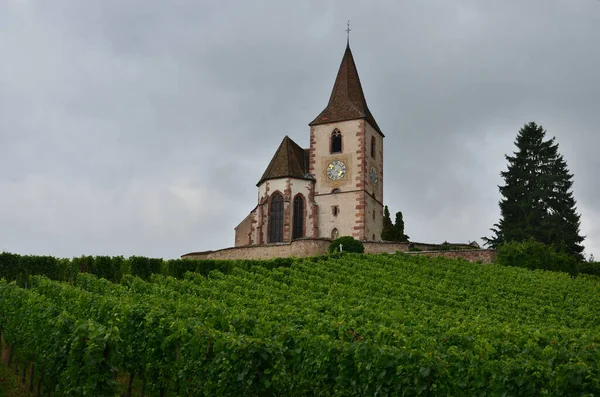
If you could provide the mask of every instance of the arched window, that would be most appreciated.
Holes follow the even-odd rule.
[[[331,153],[337,153],[342,152],[342,137],[341,132],[337,129],[336,129],[332,132],[331,137]]]
[[[283,242],[284,204],[283,195],[276,193],[271,196],[269,215],[268,225],[269,235],[269,243]]]
[[[303,196],[300,194],[294,198],[293,207],[294,214],[293,215],[293,239],[300,238],[304,236],[304,214],[305,204]]]
[[[371,139],[371,150],[370,148],[371,153],[371,157],[374,158],[375,158],[376,141],[374,135]]]
[[[340,189],[338,188],[334,188],[336,189],[333,189],[331,193],[336,194],[340,192]]]
[[[337,228],[334,228],[331,233],[331,238],[335,240],[336,239],[339,237],[339,232]]]

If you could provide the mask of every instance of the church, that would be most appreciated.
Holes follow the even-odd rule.
[[[258,189],[258,200],[255,206],[235,229],[235,247],[283,243],[304,238],[336,238],[342,236],[350,236],[363,241],[375,241],[381,239],[383,223],[383,134],[368,107],[350,47],[347,43],[327,106],[310,124],[310,148],[302,148],[286,135],[256,185]]]

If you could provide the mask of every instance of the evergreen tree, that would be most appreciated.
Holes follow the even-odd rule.
[[[405,235],[404,232],[404,225],[403,216],[402,212],[397,212],[396,214],[395,223],[393,227],[394,231],[394,240],[404,242],[408,241],[409,237],[409,236]]]
[[[501,220],[490,230],[496,235],[490,238],[483,238],[486,244],[494,248],[506,242],[516,241],[521,242],[531,239],[552,246],[557,250],[581,259],[583,248],[581,244],[584,239],[579,233],[580,217],[576,210],[576,203],[571,190],[573,174],[570,174],[565,161],[558,151],[558,145],[554,139],[544,140],[546,131],[534,122],[530,122],[520,129],[515,142],[518,150],[513,156],[505,156],[508,162],[508,170],[501,173],[506,185],[498,187],[503,197],[499,203],[501,211]]]
[[[385,241],[394,241],[395,237],[394,235],[395,233],[394,226],[392,223],[389,210],[387,206],[387,204],[384,208],[383,225],[382,233],[381,235],[381,239]]]

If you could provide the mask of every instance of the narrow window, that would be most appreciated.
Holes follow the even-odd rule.
[[[376,141],[374,135],[371,139],[371,150],[370,148],[371,153],[371,157],[374,158],[375,158]]]
[[[283,242],[283,225],[284,221],[283,212],[284,202],[283,197],[280,193],[275,193],[271,198],[268,224],[269,234],[269,243]]]
[[[373,234],[372,237],[372,241],[375,241],[375,234]]]
[[[337,228],[334,228],[331,233],[331,238],[335,240],[336,239],[339,237],[339,233]]]
[[[339,206],[337,205],[333,206],[332,207],[332,212],[333,216],[337,216],[339,213]]]
[[[342,139],[341,132],[337,129],[336,129],[332,132],[331,139],[331,153],[338,153],[342,152]]]
[[[373,219],[374,221],[376,217],[376,213],[374,208],[373,213]]]
[[[304,199],[302,195],[297,195],[294,199],[293,208],[294,212],[293,221],[293,239],[301,238],[304,234]]]

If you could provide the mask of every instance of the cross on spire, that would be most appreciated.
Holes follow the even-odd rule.
[[[346,28],[347,36],[347,43],[349,46],[349,35],[351,30],[350,28],[350,24],[348,19],[347,24],[347,30]]]

